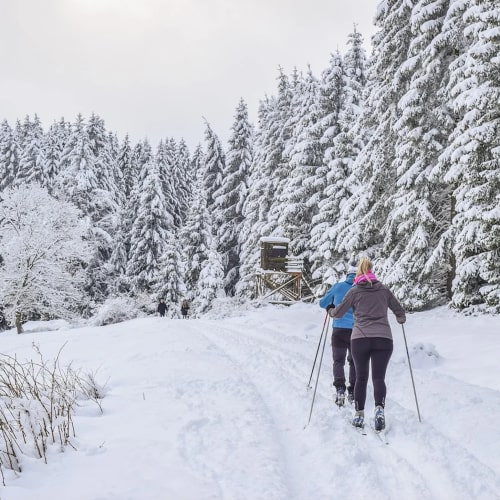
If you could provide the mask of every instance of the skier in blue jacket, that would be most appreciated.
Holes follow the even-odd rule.
[[[335,403],[339,406],[343,406],[345,402],[345,394],[347,389],[348,402],[353,402],[353,394],[356,377],[355,369],[351,352],[351,337],[354,320],[353,311],[351,307],[342,318],[333,320],[332,325],[332,335],[331,339],[333,362],[333,376],[334,380],[333,384],[336,389]],[[347,275],[345,281],[335,283],[319,302],[320,307],[327,310],[340,304],[343,298],[353,285],[357,269],[355,264],[350,264],[347,271]],[[349,386],[346,387],[346,380],[344,368],[346,359],[346,354],[349,365]]]

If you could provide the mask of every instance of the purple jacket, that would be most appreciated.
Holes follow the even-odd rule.
[[[341,318],[352,306],[355,320],[352,332],[351,340],[358,338],[371,337],[379,337],[392,339],[392,336],[387,314],[388,309],[392,310],[396,317],[397,321],[401,324],[405,322],[406,318],[404,310],[398,301],[387,287],[378,281],[371,282],[363,281],[350,289],[340,304],[334,311],[335,318]]]

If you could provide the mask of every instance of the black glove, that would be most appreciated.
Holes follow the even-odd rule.
[[[331,305],[327,306],[326,310],[329,316],[333,318],[335,313],[335,305],[333,304],[329,304]]]
[[[396,318],[398,323],[400,324],[404,324],[406,322],[406,318],[404,317],[398,317],[400,318]]]

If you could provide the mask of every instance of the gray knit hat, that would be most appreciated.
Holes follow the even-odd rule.
[[[350,262],[348,266],[347,272],[348,276],[350,274],[356,274],[357,270],[357,266],[355,262]]]

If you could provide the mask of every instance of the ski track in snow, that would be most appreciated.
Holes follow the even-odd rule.
[[[341,428],[332,433],[328,432],[328,427],[338,411],[331,401],[327,399],[327,408],[326,421],[324,413],[321,423],[322,436],[310,436],[316,428],[312,422],[304,432],[302,422],[306,422],[312,391],[306,394],[304,380],[297,371],[295,366],[290,367],[290,359],[279,345],[274,345],[261,337],[254,339],[246,335],[226,329],[220,329],[220,339],[227,343],[228,337],[236,335],[236,340],[231,356],[237,357],[252,369],[255,380],[262,380],[262,374],[267,373],[261,390],[268,393],[269,400],[275,403],[278,399],[281,403],[274,410],[277,414],[274,420],[280,422],[287,422],[293,406],[295,406],[295,427],[291,429],[281,429],[291,435],[292,439],[284,440],[289,443],[286,454],[289,472],[289,481],[293,482],[293,478],[305,474],[310,478],[308,491],[300,491],[300,485],[289,487],[293,492],[289,498],[299,499],[306,498],[331,498],[331,490],[317,490],[315,485],[329,483],[317,475],[323,473],[323,467],[331,476],[331,484],[338,484],[339,476],[348,482],[353,498],[373,493],[372,486],[367,490],[363,490],[363,484],[379,484],[378,494],[385,495],[387,481],[394,483],[390,474],[380,474],[381,471],[373,467],[373,463],[384,458],[384,451],[374,448],[374,454],[366,454],[364,449],[358,449],[352,446],[352,439],[360,437],[364,439],[368,437],[355,435],[355,430],[350,428],[350,423],[341,422]],[[280,385],[284,388],[293,381],[293,389],[281,390],[281,397],[277,399],[273,385],[266,384],[265,380],[275,380],[278,376]],[[426,483],[421,479],[415,485],[415,498],[431,498],[420,484]],[[305,396],[300,399],[307,404],[294,405],[290,395],[301,393]],[[339,431],[344,434],[340,447],[334,437]],[[417,472],[407,463],[403,464],[399,460],[398,467],[404,465],[413,475]],[[395,485],[396,490],[404,487],[409,496],[409,485]],[[372,437],[376,440],[373,447],[382,445],[374,434]],[[348,481],[357,482],[359,490]],[[317,442],[311,448],[311,437]],[[362,441],[360,446],[365,447],[367,441]],[[283,370],[283,366],[288,366],[288,370]],[[242,358],[242,351],[247,353]],[[247,359],[253,361],[248,364]],[[343,463],[349,464],[346,468]]]
[[[245,374],[241,367],[202,330],[187,327],[185,332],[190,335],[198,334],[206,338],[211,344],[211,348],[216,351],[219,365],[222,359],[226,366],[227,379],[219,382],[195,383],[198,387],[187,387],[189,409],[205,417],[187,423],[180,434],[179,439],[180,454],[184,456],[191,467],[216,483],[220,494],[218,498],[232,500],[251,498],[282,499],[291,497],[283,479],[283,465],[281,461],[282,454],[278,440],[273,438],[275,424],[270,420],[269,411],[252,381]],[[213,400],[219,395],[244,402],[243,412],[239,407],[228,416],[228,410],[232,407],[226,403],[219,405]],[[249,477],[253,472],[246,469],[245,455],[251,452],[254,447],[258,452],[255,474],[255,478]],[[214,435],[219,437],[216,442],[209,441]],[[249,492],[248,483],[252,485]]]
[[[332,487],[342,481],[347,487],[342,493],[343,498],[356,498],[369,495],[378,498],[396,498],[396,492],[404,492],[405,499],[497,499],[500,488],[498,476],[489,466],[484,464],[459,441],[453,439],[428,422],[418,423],[416,412],[407,409],[391,400],[388,435],[390,444],[385,446],[369,428],[367,437],[357,434],[350,426],[351,413],[347,408],[339,412],[332,403],[333,389],[323,382],[319,384],[311,424],[305,429],[312,393],[305,390],[315,352],[307,359],[303,354],[303,340],[289,336],[285,338],[281,330],[256,324],[254,333],[245,325],[244,332],[237,326],[229,329],[227,322],[214,333],[214,328],[205,328],[212,333],[202,333],[232,360],[240,373],[246,373],[244,379],[251,382],[254,391],[260,392],[264,407],[261,411],[269,411],[275,428],[268,439],[279,439],[279,447],[284,449],[286,477],[289,493],[282,498],[298,499],[309,498],[331,498],[332,491],[319,490],[314,487],[330,483],[322,476],[330,474]],[[464,382],[458,381],[462,392],[477,393],[477,388],[464,387]],[[295,482],[297,475],[309,475],[310,482]],[[324,360],[331,356],[329,345],[325,349]],[[406,376],[402,372],[407,368],[400,363],[399,369],[401,377]],[[289,421],[296,422],[293,427],[285,426]],[[429,375],[436,386],[435,373]],[[463,478],[463,470],[468,470],[467,479]],[[314,388],[316,372],[311,383]],[[377,485],[379,490],[373,491],[373,485]],[[495,397],[498,405],[499,396],[496,392]],[[307,491],[302,488],[304,484],[308,485]],[[368,409],[370,395],[366,399]],[[407,477],[413,477],[410,485]],[[401,471],[402,481],[397,478]],[[321,380],[327,378],[323,372]],[[371,417],[367,409],[367,419]]]

